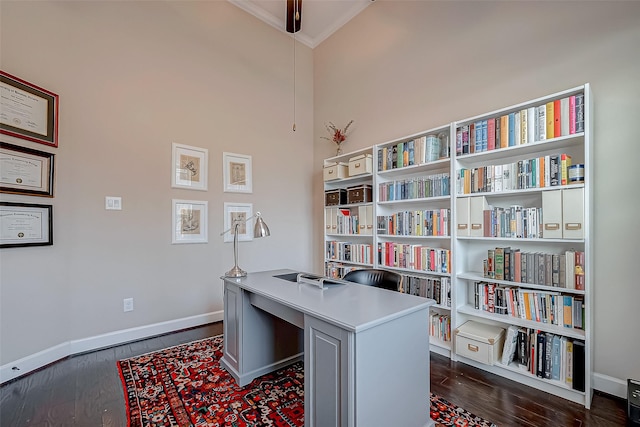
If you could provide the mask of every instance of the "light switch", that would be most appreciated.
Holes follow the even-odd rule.
[[[108,210],[122,210],[122,199],[123,198],[119,197],[106,196],[105,199],[105,209]]]

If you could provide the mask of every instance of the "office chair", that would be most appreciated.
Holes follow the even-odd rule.
[[[390,290],[398,291],[402,283],[402,275],[398,273],[386,270],[369,268],[371,269],[361,269],[353,270],[344,275],[343,280]]]

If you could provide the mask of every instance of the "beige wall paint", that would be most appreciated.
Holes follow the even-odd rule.
[[[312,97],[312,50],[302,45],[297,45],[297,131],[293,133],[293,40],[227,2],[0,2],[0,69],[60,94],[60,143],[58,148],[2,137],[6,141],[56,153],[54,199],[1,194],[2,201],[54,204],[54,246],[0,250],[0,366],[68,341],[223,310],[220,276],[234,264],[232,246],[221,238],[224,202],[253,203],[254,212],[260,210],[271,229],[272,237],[240,243],[240,266],[249,271],[286,267],[309,271],[312,265],[310,217],[312,210]],[[209,190],[204,192],[170,188],[171,142],[209,148]],[[206,200],[209,204],[209,243],[171,246],[171,199]],[[253,156],[253,194],[222,193],[222,153],[226,151]],[[123,211],[104,211],[106,195],[123,197]],[[135,311],[123,314],[123,298],[134,297]]]
[[[640,2],[496,2],[377,1],[314,50],[315,195],[315,240],[322,242],[322,197],[321,160],[334,154],[332,146],[323,138],[325,122],[345,123],[354,118],[353,131],[344,146],[346,152],[391,140],[589,82],[595,98],[595,205],[594,209],[595,307],[594,372],[622,380],[640,377],[640,342],[636,328],[640,291],[634,267],[640,230],[636,223],[639,205],[636,172],[640,154],[637,124],[640,111],[640,57],[637,53],[640,45]],[[323,245],[319,242],[315,258],[321,264]]]

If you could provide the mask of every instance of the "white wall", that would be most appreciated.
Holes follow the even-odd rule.
[[[253,203],[254,212],[260,209],[271,230],[271,237],[240,243],[240,266],[249,271],[286,267],[308,271],[312,265],[310,216],[312,212],[312,122],[312,50],[299,44],[297,50],[297,131],[293,133],[292,39],[227,2],[25,2],[1,1],[0,6],[0,69],[60,95],[60,142],[58,148],[5,137],[1,140],[55,153],[55,197],[51,199],[1,194],[2,201],[54,204],[54,246],[0,250],[0,366],[10,367],[13,362],[68,342],[76,342],[119,331],[223,311],[220,276],[234,264],[232,246],[222,240],[224,202]],[[204,192],[170,188],[171,142],[209,148],[209,190]],[[171,199],[208,200],[209,204],[209,243],[171,246]],[[253,194],[222,193],[222,152],[253,155]],[[123,197],[123,211],[104,211],[106,195]],[[134,297],[135,311],[123,313],[123,298]]]
[[[355,118],[352,132],[343,148],[346,152],[380,143],[590,82],[595,100],[595,210],[594,217],[595,349],[594,353],[595,387],[618,394],[628,378],[640,378],[640,335],[636,328],[640,292],[634,268],[640,232],[637,222],[637,212],[640,205],[636,174],[640,153],[637,134],[640,114],[640,25],[640,2],[487,2],[377,1],[314,50],[314,57],[315,199],[316,241],[322,242],[322,159],[334,155],[333,147],[319,136],[325,136],[324,122],[345,123]],[[316,245],[316,260],[322,260],[322,246]]]

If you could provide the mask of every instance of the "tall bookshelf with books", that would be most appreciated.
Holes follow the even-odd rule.
[[[372,197],[373,188],[372,157],[372,147],[326,159],[323,166],[324,182],[324,255],[324,274],[329,277],[341,277],[349,271],[356,268],[373,267],[375,263],[374,242],[374,209]]]
[[[456,142],[453,160],[455,186],[454,271],[455,302],[454,329],[470,320],[499,326],[505,329],[505,344],[500,358],[492,365],[482,364],[457,353],[452,357],[464,362],[579,403],[589,408],[591,400],[592,344],[592,260],[590,216],[592,201],[592,139],[591,97],[589,84],[453,123]]]
[[[376,221],[375,246],[377,253],[376,266],[403,274],[403,285],[401,291],[434,299],[436,303],[430,311],[430,341],[432,350],[450,357],[451,353],[451,257],[452,237],[450,224],[451,218],[451,191],[450,126],[445,126],[375,146],[376,171],[375,178],[375,207]]]
[[[328,193],[371,185],[372,195],[365,201],[325,206],[325,275],[339,277],[354,268],[373,267],[396,271],[404,275],[402,291],[437,300],[430,313],[431,351],[590,407],[592,394],[593,314],[593,267],[591,218],[593,208],[592,171],[592,97],[589,83],[567,90],[525,102],[325,160],[325,202]],[[502,328],[505,341],[493,349],[498,355],[495,361],[482,364],[456,346],[456,334],[469,321],[493,330]],[[328,172],[363,156],[372,156],[371,173],[351,176],[346,172],[327,180]]]

